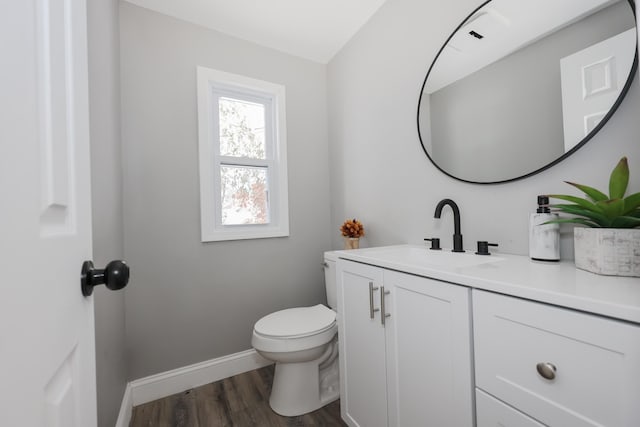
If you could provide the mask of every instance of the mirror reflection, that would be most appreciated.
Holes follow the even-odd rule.
[[[481,183],[502,182],[520,178],[539,171],[570,154],[594,135],[615,111],[635,74],[636,41],[635,22],[631,1],[609,0],[541,0],[525,2],[518,0],[492,0],[471,14],[445,44],[433,63],[425,80],[418,110],[418,128],[423,148],[431,160],[444,172],[460,180]]]

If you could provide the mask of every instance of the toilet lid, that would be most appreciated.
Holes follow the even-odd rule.
[[[286,309],[272,313],[262,318],[255,324],[254,329],[259,335],[283,338],[289,337],[290,338],[310,335],[321,332],[328,329],[333,326],[337,313],[321,304],[318,305],[310,307],[303,307]]]

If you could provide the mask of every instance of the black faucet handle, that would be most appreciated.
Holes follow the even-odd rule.
[[[423,240],[428,241],[432,242],[431,243],[431,250],[441,250],[440,243],[440,239],[438,238],[426,238]]]
[[[476,254],[479,255],[492,255],[489,251],[489,246],[498,247],[498,243],[489,243],[486,241],[478,241],[477,244],[477,250]]]

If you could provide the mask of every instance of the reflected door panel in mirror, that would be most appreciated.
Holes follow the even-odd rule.
[[[564,150],[568,151],[591,132],[597,126],[614,104],[627,78],[627,72],[632,66],[633,58],[628,54],[636,49],[636,30],[632,28],[608,39],[561,59],[561,78],[563,113]]]
[[[571,150],[565,150],[561,69],[561,60],[635,27],[632,2],[595,0],[548,0],[532,2],[513,0],[492,0],[470,15],[442,48],[425,79],[418,110],[418,128],[423,149],[436,166],[445,173],[463,181],[479,183],[505,182],[531,175],[554,164],[575,150],[593,136],[611,115],[623,97],[635,73],[636,45],[634,36],[632,46],[624,49],[616,63],[622,82],[618,84],[607,109],[601,108],[589,118],[590,132],[565,143]]]

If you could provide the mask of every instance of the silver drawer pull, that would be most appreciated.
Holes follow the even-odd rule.
[[[374,313],[380,310],[379,308],[374,308],[373,303],[374,305],[374,291],[378,290],[378,287],[374,287],[373,281],[372,283],[370,280],[369,285],[369,293],[370,313],[370,318],[374,320]]]
[[[385,295],[389,295],[391,291],[385,291],[384,285],[380,287],[381,309],[381,322],[382,326],[385,326],[386,318],[390,317],[391,315],[387,313],[386,314],[385,301]]]
[[[556,366],[549,362],[547,362],[541,363],[543,362],[536,364],[537,373],[538,371],[539,375],[548,380],[552,380],[555,379],[556,373]]]

